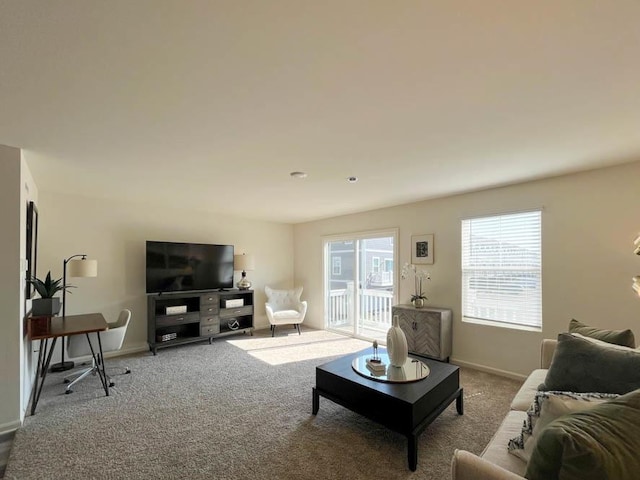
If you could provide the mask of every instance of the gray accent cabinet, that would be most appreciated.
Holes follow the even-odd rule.
[[[448,362],[452,351],[452,313],[451,309],[431,307],[416,308],[411,304],[392,305],[392,315],[399,315],[399,326],[406,335],[409,352],[414,354]]]

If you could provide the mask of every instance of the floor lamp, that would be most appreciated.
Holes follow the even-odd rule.
[[[66,314],[66,290],[67,266],[69,277],[97,277],[97,260],[90,260],[86,259],[87,254],[77,254],[68,258],[63,261],[63,284],[62,316],[63,322]],[[50,369],[53,372],[65,371],[74,367],[74,362],[70,361],[65,361],[65,338],[61,337],[61,362],[52,365]]]

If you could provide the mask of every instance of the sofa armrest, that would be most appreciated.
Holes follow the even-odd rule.
[[[557,344],[557,340],[553,339],[543,339],[541,346],[541,369],[548,369],[551,363]]]
[[[452,480],[525,480],[524,478],[505,469],[487,461],[469,452],[462,450],[456,450],[454,453],[451,466]]]
[[[273,307],[269,302],[265,303],[265,310],[270,323],[272,323],[273,319],[273,315],[274,309]]]
[[[307,301],[301,301],[299,304],[299,311],[303,320],[306,315],[306,314],[308,306]]]

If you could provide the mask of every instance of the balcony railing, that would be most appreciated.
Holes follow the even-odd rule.
[[[367,289],[360,290],[360,303],[359,308],[360,324],[373,329],[379,329],[385,332],[391,325],[391,309],[393,302],[393,292],[383,290]],[[328,311],[328,328],[338,328],[346,326],[353,325],[354,303],[355,297],[353,288],[348,287],[345,289],[339,289],[331,290],[329,294]]]

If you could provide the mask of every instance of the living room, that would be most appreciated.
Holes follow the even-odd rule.
[[[634,143],[639,124],[633,94],[637,72],[621,69],[611,71],[616,80],[605,86],[596,85],[595,91],[618,88],[606,106],[607,95],[594,93],[595,111],[608,114],[572,128],[572,122],[591,115],[578,108],[589,94],[569,102],[570,90],[551,96],[548,105],[559,104],[559,108],[522,127],[516,142],[529,147],[521,162],[514,160],[516,149],[505,152],[514,156],[493,167],[490,147],[475,159],[466,156],[455,176],[444,177],[440,172],[453,157],[413,159],[413,173],[404,169],[406,181],[397,184],[398,194],[410,200],[360,206],[358,198],[383,190],[385,174],[375,158],[356,161],[342,156],[343,172],[331,179],[319,153],[300,163],[293,161],[301,144],[286,153],[287,162],[270,155],[257,176],[273,169],[284,177],[286,192],[278,197],[267,188],[257,200],[243,182],[242,154],[229,163],[218,163],[230,188],[213,197],[214,206],[184,200],[169,193],[176,186],[165,182],[157,187],[166,199],[134,197],[131,192],[158,173],[132,164],[130,184],[122,178],[122,191],[114,190],[111,181],[127,170],[109,170],[110,157],[128,156],[128,136],[115,145],[111,136],[96,142],[95,132],[86,132],[72,161],[66,161],[55,139],[46,138],[47,125],[30,116],[36,126],[32,137],[21,135],[9,122],[24,123],[18,109],[2,116],[0,143],[9,146],[0,148],[2,215],[1,257],[7,276],[21,281],[6,281],[0,300],[2,315],[2,391],[0,395],[0,432],[20,427],[28,404],[34,366],[22,319],[24,315],[24,272],[18,260],[25,258],[24,236],[27,202],[32,199],[38,206],[38,274],[51,270],[56,279],[62,275],[62,259],[81,252],[99,261],[99,276],[91,279],[73,279],[76,287],[66,301],[69,314],[98,310],[111,319],[127,307],[133,315],[122,353],[147,353],[144,241],[157,240],[230,244],[256,258],[256,269],[250,272],[257,305],[265,304],[265,285],[285,288],[302,285],[309,308],[304,326],[324,330],[323,263],[322,238],[333,234],[398,229],[398,268],[410,259],[411,235],[434,234],[435,262],[428,267],[431,277],[426,290],[429,305],[453,309],[453,363],[521,380],[540,364],[540,341],[564,331],[572,317],[601,328],[640,330],[639,303],[631,288],[631,278],[640,273],[640,264],[632,249],[640,224],[635,208],[639,198],[640,150]],[[460,221],[474,216],[541,209],[542,213],[542,241],[543,323],[540,331],[496,327],[461,321]],[[545,120],[572,108],[579,111],[574,117],[561,117],[568,130],[546,139],[530,129],[541,128]],[[483,177],[495,169],[504,171],[504,179],[455,190],[465,177]],[[323,188],[333,212],[305,218],[303,210],[323,203]],[[102,143],[105,157],[83,159],[84,142]],[[410,280],[398,283],[397,302],[406,304],[414,289]],[[623,56],[638,52],[637,38],[617,24],[618,31],[628,35]],[[255,308],[255,328],[269,329],[264,308]],[[508,118],[530,117],[535,112],[512,105]],[[309,171],[309,177],[297,183],[287,175],[294,170]],[[591,145],[601,129],[608,144]],[[621,13],[630,6],[621,1],[615,18],[632,17]],[[166,146],[179,162],[179,143]],[[417,197],[409,190],[417,184],[427,189]],[[448,180],[453,187],[447,194],[436,193]],[[549,173],[529,175],[541,163]],[[347,176],[356,174],[360,178],[356,184],[346,183]],[[558,167],[565,153],[574,163]],[[286,218],[285,204],[298,207]],[[598,24],[592,10],[583,15]],[[469,150],[481,144],[470,142],[463,145]],[[577,2],[566,10],[581,12]],[[449,141],[462,143],[452,132]],[[3,50],[2,64],[11,57]],[[254,201],[255,208],[245,206],[244,201]],[[199,166],[186,161],[190,171]],[[50,152],[38,146],[51,144]],[[496,123],[504,128],[511,120]],[[176,179],[183,180],[189,175],[181,173]],[[165,158],[156,168],[163,171]],[[576,145],[570,156],[568,145]],[[453,122],[454,116],[441,121]]]

